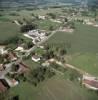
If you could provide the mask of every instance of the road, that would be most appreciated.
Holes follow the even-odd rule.
[[[52,31],[51,35],[50,35],[40,42],[39,42],[34,46],[26,52],[25,56],[31,55],[30,54],[31,52],[35,50],[38,46],[45,42],[53,36],[58,30],[54,30],[56,31]]]
[[[16,62],[12,62],[9,64],[4,65],[6,66],[6,69],[4,71],[0,71],[0,79],[4,79],[6,74],[11,71],[11,68],[14,63],[18,63],[18,62],[22,61],[22,57],[20,57]],[[50,35],[47,37],[42,41],[38,43],[29,50],[28,50],[24,56],[26,56],[30,55],[31,52],[35,50],[38,46],[39,45],[40,45],[46,41],[54,35],[57,31],[57,30],[53,31],[52,31],[51,35]]]
[[[79,72],[80,74],[90,76],[94,77],[94,75],[92,75],[89,73],[88,73],[85,71],[74,66],[70,64],[63,64],[62,62],[58,61],[55,59],[51,59],[48,61],[53,62],[55,62],[61,66],[61,67],[65,68],[69,67],[67,68],[73,69]]]

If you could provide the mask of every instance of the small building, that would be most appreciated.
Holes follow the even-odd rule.
[[[21,62],[17,65],[19,65],[18,73],[20,74],[25,73],[29,71],[29,67],[22,62]]]
[[[17,57],[15,53],[11,52],[10,51],[8,55],[10,60],[13,61],[17,60]]]
[[[5,78],[6,82],[8,83],[9,87],[14,87],[18,85],[20,83],[14,79],[11,79]]]
[[[0,93],[5,92],[10,88],[8,84],[5,79],[0,79]]]
[[[23,52],[24,50],[24,48],[19,46],[20,47],[18,47],[14,50],[17,51]]]
[[[95,77],[83,76],[82,83],[86,88],[93,90],[98,91],[98,79],[97,81]]]
[[[0,54],[6,54],[7,52],[7,50],[5,50],[5,46],[0,46]]]
[[[4,84],[0,81],[0,93],[5,92],[7,89]]]
[[[33,61],[36,62],[40,61],[41,60],[39,56],[35,55],[33,55],[32,58]]]
[[[44,20],[46,19],[46,16],[43,16],[39,15],[38,18]]]
[[[6,67],[2,64],[0,64],[0,71],[3,71],[5,68]]]

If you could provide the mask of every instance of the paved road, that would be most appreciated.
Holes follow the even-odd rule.
[[[51,35],[50,35],[40,42],[38,43],[30,49],[28,50],[25,56],[31,55],[30,54],[31,52],[35,50],[38,46],[45,42],[53,36],[58,30],[54,30],[56,31],[52,31]]]

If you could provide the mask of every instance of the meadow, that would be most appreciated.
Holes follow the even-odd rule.
[[[52,78],[43,82],[44,83],[40,83],[37,87],[35,87],[29,83],[27,82],[19,83],[21,84],[13,88],[11,88],[11,91],[13,95],[18,95],[20,99],[21,100],[97,100],[98,98],[98,96],[93,92],[89,91],[84,88],[79,86],[79,84],[72,83],[71,81],[66,80],[59,75],[60,76],[55,76]]]
[[[9,21],[5,22],[6,21],[1,22],[3,21],[0,21],[0,42],[1,44],[5,42],[6,41],[7,41],[12,38],[17,36],[19,33],[19,27],[15,24]]]
[[[98,49],[98,44],[97,46],[98,40],[98,28],[93,27],[91,26],[83,25],[79,23],[76,23],[76,28],[74,32],[72,33],[61,32],[57,32],[54,36],[50,38],[51,39],[46,42],[49,44],[55,44],[53,45],[57,44],[60,45],[58,44],[64,43],[66,46],[66,44],[70,44],[69,51],[70,53],[87,52],[92,52],[97,53]]]
[[[58,45],[65,46],[66,50],[67,48],[68,54],[69,55],[71,55],[71,58],[68,63],[69,63],[75,66],[76,67],[77,67],[84,70],[93,75],[94,75],[98,76],[98,62],[97,64],[98,60],[97,54],[98,52],[98,28],[97,28],[90,26],[85,25],[78,23],[76,23],[76,29],[73,33],[57,32],[54,36],[50,38],[51,39],[47,41],[48,44],[53,45]]]

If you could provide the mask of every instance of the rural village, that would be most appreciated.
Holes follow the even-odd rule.
[[[17,18],[17,13],[11,13],[10,17],[11,16],[16,17],[11,19],[10,18],[10,23],[12,23],[19,27],[21,35],[17,33],[17,38],[13,38],[13,39],[10,44],[8,42],[0,45],[0,92],[1,94],[5,92],[14,87],[20,86],[19,85],[23,82],[21,81],[25,82],[27,81],[34,85],[37,88],[38,84],[44,81],[53,77],[57,74],[63,76],[65,75],[66,79],[70,81],[74,81],[80,84],[78,85],[89,90],[94,91],[98,93],[98,74],[96,75],[92,74],[85,70],[77,67],[76,66],[69,63],[68,60],[70,59],[68,55],[70,53],[68,53],[71,47],[71,45],[68,40],[66,44],[60,43],[48,44],[47,41],[51,39],[55,34],[59,33],[63,34],[73,35],[76,30],[78,30],[75,25],[83,25],[87,27],[91,27],[98,30],[98,22],[95,20],[98,20],[98,16],[96,15],[95,17],[91,17],[84,15],[87,12],[89,12],[87,8],[83,9],[82,10],[82,6],[80,9],[76,8],[67,7],[63,8],[56,7],[58,8],[47,8],[48,10],[53,9],[62,9],[63,13],[61,14],[57,14],[57,15],[51,12],[46,14],[36,14],[32,13],[32,17],[31,15],[30,18],[23,18],[22,20]],[[38,9],[39,12],[42,12],[47,9],[39,8],[41,9]],[[65,74],[66,72],[70,73],[69,76]],[[34,63],[34,70],[32,67]],[[43,22],[45,22],[44,24],[43,26]],[[32,63],[31,67],[30,63]],[[46,24],[48,23],[49,25]],[[37,26],[40,25],[39,27]],[[37,65],[38,67],[35,66]]]

